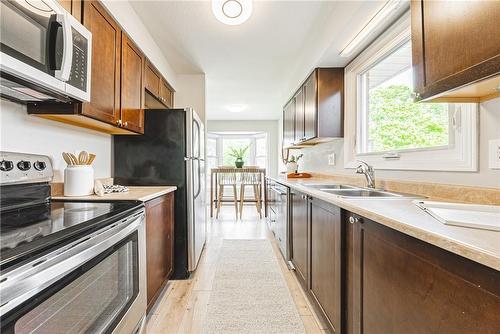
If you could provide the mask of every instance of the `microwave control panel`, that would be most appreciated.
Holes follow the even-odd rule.
[[[73,44],[73,59],[70,77],[67,83],[74,87],[79,89],[83,91],[87,91],[87,75],[88,65],[87,61],[88,57],[88,40],[76,30],[72,28]]]

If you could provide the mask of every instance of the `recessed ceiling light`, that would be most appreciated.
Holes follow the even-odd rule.
[[[245,106],[241,104],[235,104],[227,106],[228,111],[233,113],[237,113],[242,112],[245,108]]]
[[[237,25],[241,24],[247,20],[251,16],[252,10],[252,0],[212,0],[212,9],[213,13],[218,20],[223,23],[229,25]]]

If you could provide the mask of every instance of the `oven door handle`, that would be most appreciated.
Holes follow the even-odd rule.
[[[144,220],[144,211],[141,209],[141,213],[115,223],[91,234],[45,256],[37,259],[1,276],[0,279],[0,289],[2,292],[2,304],[0,307],[0,313],[4,314],[10,311],[22,303],[26,301],[82,265],[122,240],[138,229]]]
[[[56,14],[56,21],[61,25],[63,33],[63,54],[61,66],[61,70],[55,70],[54,74],[56,78],[64,82],[68,81],[70,76],[73,58],[73,44],[72,29],[70,21],[66,13]]]

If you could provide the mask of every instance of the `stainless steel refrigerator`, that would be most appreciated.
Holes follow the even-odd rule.
[[[113,137],[113,176],[116,184],[131,185],[174,185],[178,187],[174,195],[174,269],[173,278],[178,279],[189,278],[190,272],[195,271],[206,241],[207,222],[206,215],[206,197],[205,184],[206,180],[205,161],[205,131],[204,126],[199,117],[193,109],[186,109],[171,109],[145,110],[144,124],[145,130],[144,135],[132,136],[119,135]]]

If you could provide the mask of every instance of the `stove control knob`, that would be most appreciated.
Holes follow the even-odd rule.
[[[46,163],[42,161],[36,161],[33,166],[34,166],[34,168],[38,171],[43,171],[46,167]]]
[[[13,169],[14,167],[14,165],[12,161],[4,160],[3,159],[0,163],[0,170],[3,171],[9,171]]]
[[[22,171],[26,171],[30,169],[31,167],[31,162],[22,160],[17,163],[17,165],[18,169]]]

